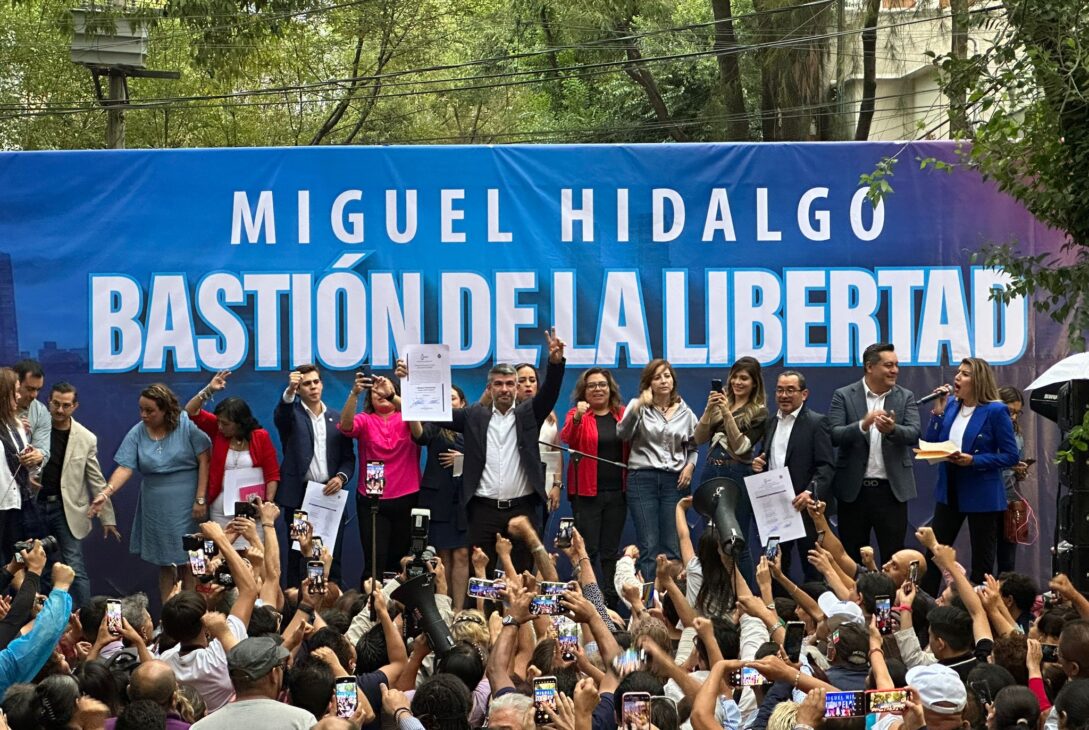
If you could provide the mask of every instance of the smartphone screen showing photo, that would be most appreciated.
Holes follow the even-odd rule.
[[[290,535],[292,539],[298,539],[301,535],[305,533],[306,528],[306,524],[308,520],[308,513],[303,510],[296,510],[293,515],[293,519],[290,530]]]
[[[849,692],[827,692],[825,702],[825,718],[833,718],[860,717],[866,715],[865,700],[865,693],[861,691],[853,691]]]
[[[556,540],[556,546],[562,548],[570,547],[573,534],[574,522],[573,518],[564,517],[560,519]]]
[[[773,562],[778,555],[780,538],[775,535],[769,536],[769,538],[765,550],[765,554],[769,562]]]
[[[480,598],[490,600],[500,600],[499,591],[503,584],[483,579],[474,577],[469,579],[468,590],[468,596],[471,598]]]
[[[307,564],[307,576],[309,580],[308,593],[324,593],[326,589],[325,585],[324,568],[324,564],[320,561],[309,561]]]
[[[381,461],[366,461],[366,468],[365,491],[367,497],[382,497],[385,487],[385,464]]]
[[[891,610],[891,600],[889,596],[877,596],[875,600],[875,616],[879,632],[883,635],[887,635],[893,633],[895,628]]]
[[[649,693],[641,692],[626,692],[622,698],[622,730],[639,730],[650,727],[651,719],[651,697]]]
[[[122,630],[122,605],[120,600],[110,599],[107,602],[107,611],[106,615],[107,629],[110,634],[116,636],[120,635]]]
[[[905,689],[895,689],[893,690],[874,690],[869,692],[869,713],[883,713],[902,714],[907,708],[909,691]]]
[[[551,719],[544,710],[546,706],[554,711],[556,706],[557,680],[555,676],[541,676],[534,680],[534,705],[535,711],[534,716],[536,725],[545,725],[551,723]]]
[[[335,696],[336,700],[337,716],[343,718],[349,718],[353,716],[357,709],[358,696],[357,695],[357,682],[355,677],[351,676],[338,677],[335,686]]]
[[[529,609],[531,615],[540,616],[551,616],[561,613],[558,597],[551,595],[537,595],[532,598]]]
[[[207,574],[207,557],[203,549],[193,550],[188,551],[190,568],[194,576],[202,576]]]

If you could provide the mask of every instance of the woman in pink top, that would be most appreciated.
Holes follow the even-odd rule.
[[[412,439],[408,425],[401,418],[399,397],[392,382],[386,377],[372,378],[358,373],[341,413],[340,431],[358,442],[359,472],[356,505],[362,549],[365,556],[363,578],[370,576],[372,535],[371,499],[367,497],[368,462],[382,462],[384,466],[385,484],[375,521],[377,570],[380,574],[387,571],[400,572],[400,560],[409,552],[411,536],[411,510],[416,506],[420,484],[420,448]],[[361,413],[356,413],[358,395],[369,388]]]

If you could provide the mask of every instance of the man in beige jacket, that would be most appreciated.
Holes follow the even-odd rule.
[[[68,383],[60,382],[53,385],[47,405],[52,419],[49,458],[43,467],[40,478],[41,486],[36,496],[38,509],[49,533],[57,539],[59,555],[53,557],[75,569],[76,576],[71,592],[75,609],[86,605],[90,598],[90,585],[82,551],[82,541],[92,530],[92,521],[87,515],[91,502],[105,487],[105,480],[97,456],[97,436],[72,418],[78,404],[76,388]],[[120,542],[112,505],[108,501],[99,518],[103,526],[103,538],[111,535]]]

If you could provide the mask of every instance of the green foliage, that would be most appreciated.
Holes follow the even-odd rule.
[[[1089,451],[1089,409],[1084,415],[1081,423],[1071,428],[1066,434],[1065,441],[1069,447],[1065,449],[1059,449],[1056,454],[1055,463],[1073,463],[1077,457],[1084,459]]]

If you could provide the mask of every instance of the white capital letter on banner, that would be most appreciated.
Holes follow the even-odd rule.
[[[96,275],[91,277],[91,372],[121,372],[129,370],[138,364],[143,347],[143,329],[138,319],[142,306],[142,291],[135,280],[127,276]]]
[[[542,334],[535,338],[532,331],[538,328],[536,306],[519,305],[518,300],[519,291],[537,291],[537,272],[496,272],[495,279],[496,322],[495,353],[496,361],[513,363],[524,362],[539,364],[541,346],[518,347],[518,331],[522,329],[530,329],[530,341],[538,341],[544,338]]]
[[[422,305],[423,297],[421,276],[418,272],[403,273],[401,277],[400,297],[393,273],[382,272],[372,274],[370,279],[371,295],[371,364],[376,367],[391,367],[395,360],[391,352],[390,333],[393,337],[393,346],[399,356],[408,345],[419,343],[423,328]]]
[[[757,241],[782,241],[782,235],[780,231],[770,230],[768,189],[764,187],[758,187],[756,190]]]
[[[142,371],[160,372],[166,370],[166,351],[173,351],[176,371],[197,371],[195,334],[192,320],[186,278],[182,275],[153,275],[148,296],[148,309],[147,318],[148,328],[141,368]]]
[[[783,324],[779,315],[782,299],[780,280],[772,272],[764,270],[741,270],[734,272],[734,334],[735,338],[734,359],[746,355],[754,357],[763,364],[770,364],[779,358],[782,352],[783,336]],[[757,342],[756,331],[760,332],[760,342]]]
[[[587,366],[595,364],[596,346],[578,346],[577,298],[575,282],[576,273],[572,271],[554,271],[553,275],[552,294],[552,323],[556,331],[556,335],[566,343],[565,354],[568,366],[582,365]]]
[[[736,241],[736,234],[726,188],[714,188],[711,193],[702,238],[706,243],[714,240],[715,231],[722,231],[724,241]]]
[[[398,219],[397,190],[386,190],[386,225],[387,235],[392,242],[399,243],[409,243],[416,235],[418,219],[417,208],[417,191],[413,189],[405,190],[405,226],[403,231],[398,228]]]
[[[851,202],[850,213],[851,226],[855,236],[862,241],[871,241],[877,238],[882,232],[884,223],[884,202],[881,198],[876,205],[872,207],[872,221],[869,229],[865,228],[862,218],[862,205],[868,201],[868,188],[860,188],[854,195]]]
[[[830,283],[828,289],[829,317],[828,340],[830,345],[831,365],[861,365],[861,351],[879,339],[879,327],[875,314],[879,305],[876,276],[865,269],[834,269],[829,272]],[[905,358],[911,353],[904,352]]]
[[[1006,272],[978,267],[972,267],[973,330],[975,335],[974,356],[985,359],[993,365],[1007,364],[1020,358],[1027,344],[1027,328],[1028,302],[1024,297],[1018,297],[1005,304],[998,300],[991,300],[990,295],[993,290],[1004,290],[1009,286],[1010,278]],[[997,339],[1001,322],[1002,340]]]
[[[365,238],[364,221],[364,214],[360,212],[348,214],[347,219],[351,225],[349,230],[344,223],[344,208],[349,202],[362,201],[363,193],[359,190],[346,190],[336,197],[331,209],[330,218],[332,230],[339,241],[351,244],[363,242]]]
[[[708,348],[703,346],[690,346],[689,339],[688,274],[686,270],[664,271],[663,326],[665,337],[665,358],[675,365],[707,365]]]
[[[243,286],[246,291],[254,293],[254,320],[253,340],[255,344],[255,370],[280,370],[280,295],[290,290],[290,274],[282,274],[246,274],[243,280]]]
[[[462,366],[478,366],[486,362],[491,352],[491,292],[488,282],[478,274],[465,272],[444,272],[441,276],[441,300],[442,306],[440,340],[451,348],[451,365]]]
[[[685,205],[682,197],[674,190],[666,188],[655,188],[652,193],[652,217],[653,223],[652,240],[656,242],[668,242],[676,239],[683,230],[685,222]],[[672,224],[669,230],[665,229],[665,201],[670,203],[672,214]]]
[[[597,364],[606,367],[616,367],[618,363],[618,348],[622,345],[626,347],[628,365],[641,366],[650,361],[649,337],[637,271],[632,271],[607,271],[599,330]]]
[[[786,322],[786,342],[785,365],[826,364],[828,355],[828,347],[823,345],[810,345],[809,334],[811,326],[825,326],[826,333],[829,325],[827,318],[827,306],[823,304],[810,304],[808,292],[812,289],[827,289],[826,271],[822,269],[800,269],[784,271],[786,299],[783,318]]]
[[[886,339],[893,344],[902,365],[915,365],[914,300],[914,289],[922,289],[926,276],[921,268],[880,268],[875,270],[879,288],[888,289],[888,305],[889,333]]]
[[[465,193],[463,189],[443,189],[440,194],[441,204],[440,208],[441,218],[441,235],[440,240],[445,243],[466,242],[466,233],[454,231],[452,223],[456,220],[463,220],[465,215],[464,211],[454,207],[454,201],[464,199]]]
[[[563,188],[561,192],[561,239],[564,243],[573,241],[573,221],[581,222],[582,242],[593,242],[594,238],[593,207],[594,190],[588,188],[582,190],[582,207],[578,209],[573,208],[572,195],[572,188]]]
[[[276,234],[273,195],[271,191],[266,190],[260,192],[256,213],[251,211],[246,191],[235,191],[233,209],[231,242],[233,246],[241,243],[241,230],[244,225],[248,243],[257,243],[263,228],[265,232],[265,239],[267,244],[276,244]]]
[[[828,210],[818,210],[813,215],[816,221],[816,226],[811,225],[810,216],[811,208],[815,199],[824,199],[828,197],[829,190],[825,187],[815,187],[806,191],[799,200],[797,211],[797,221],[800,230],[805,237],[812,241],[827,241],[831,238],[830,221],[830,214]]]
[[[363,360],[366,355],[367,331],[367,292],[363,279],[353,271],[337,271],[323,277],[318,284],[316,300],[317,310],[317,350],[319,363],[333,369],[344,369],[352,367]]]
[[[500,230],[500,209],[499,202],[500,200],[499,189],[488,189],[487,199],[488,237],[488,242],[511,242],[513,239],[512,233],[506,232]]]
[[[223,272],[208,274],[197,286],[197,302],[199,315],[217,334],[197,336],[197,349],[202,367],[213,370],[235,369],[242,364],[246,354],[247,333],[244,323],[227,305],[245,305],[245,295],[241,283],[236,275]]]
[[[948,344],[950,365],[972,355],[969,333],[967,306],[960,267],[948,268],[934,268],[928,270],[919,329],[918,364],[939,365],[940,346],[943,342]]]

